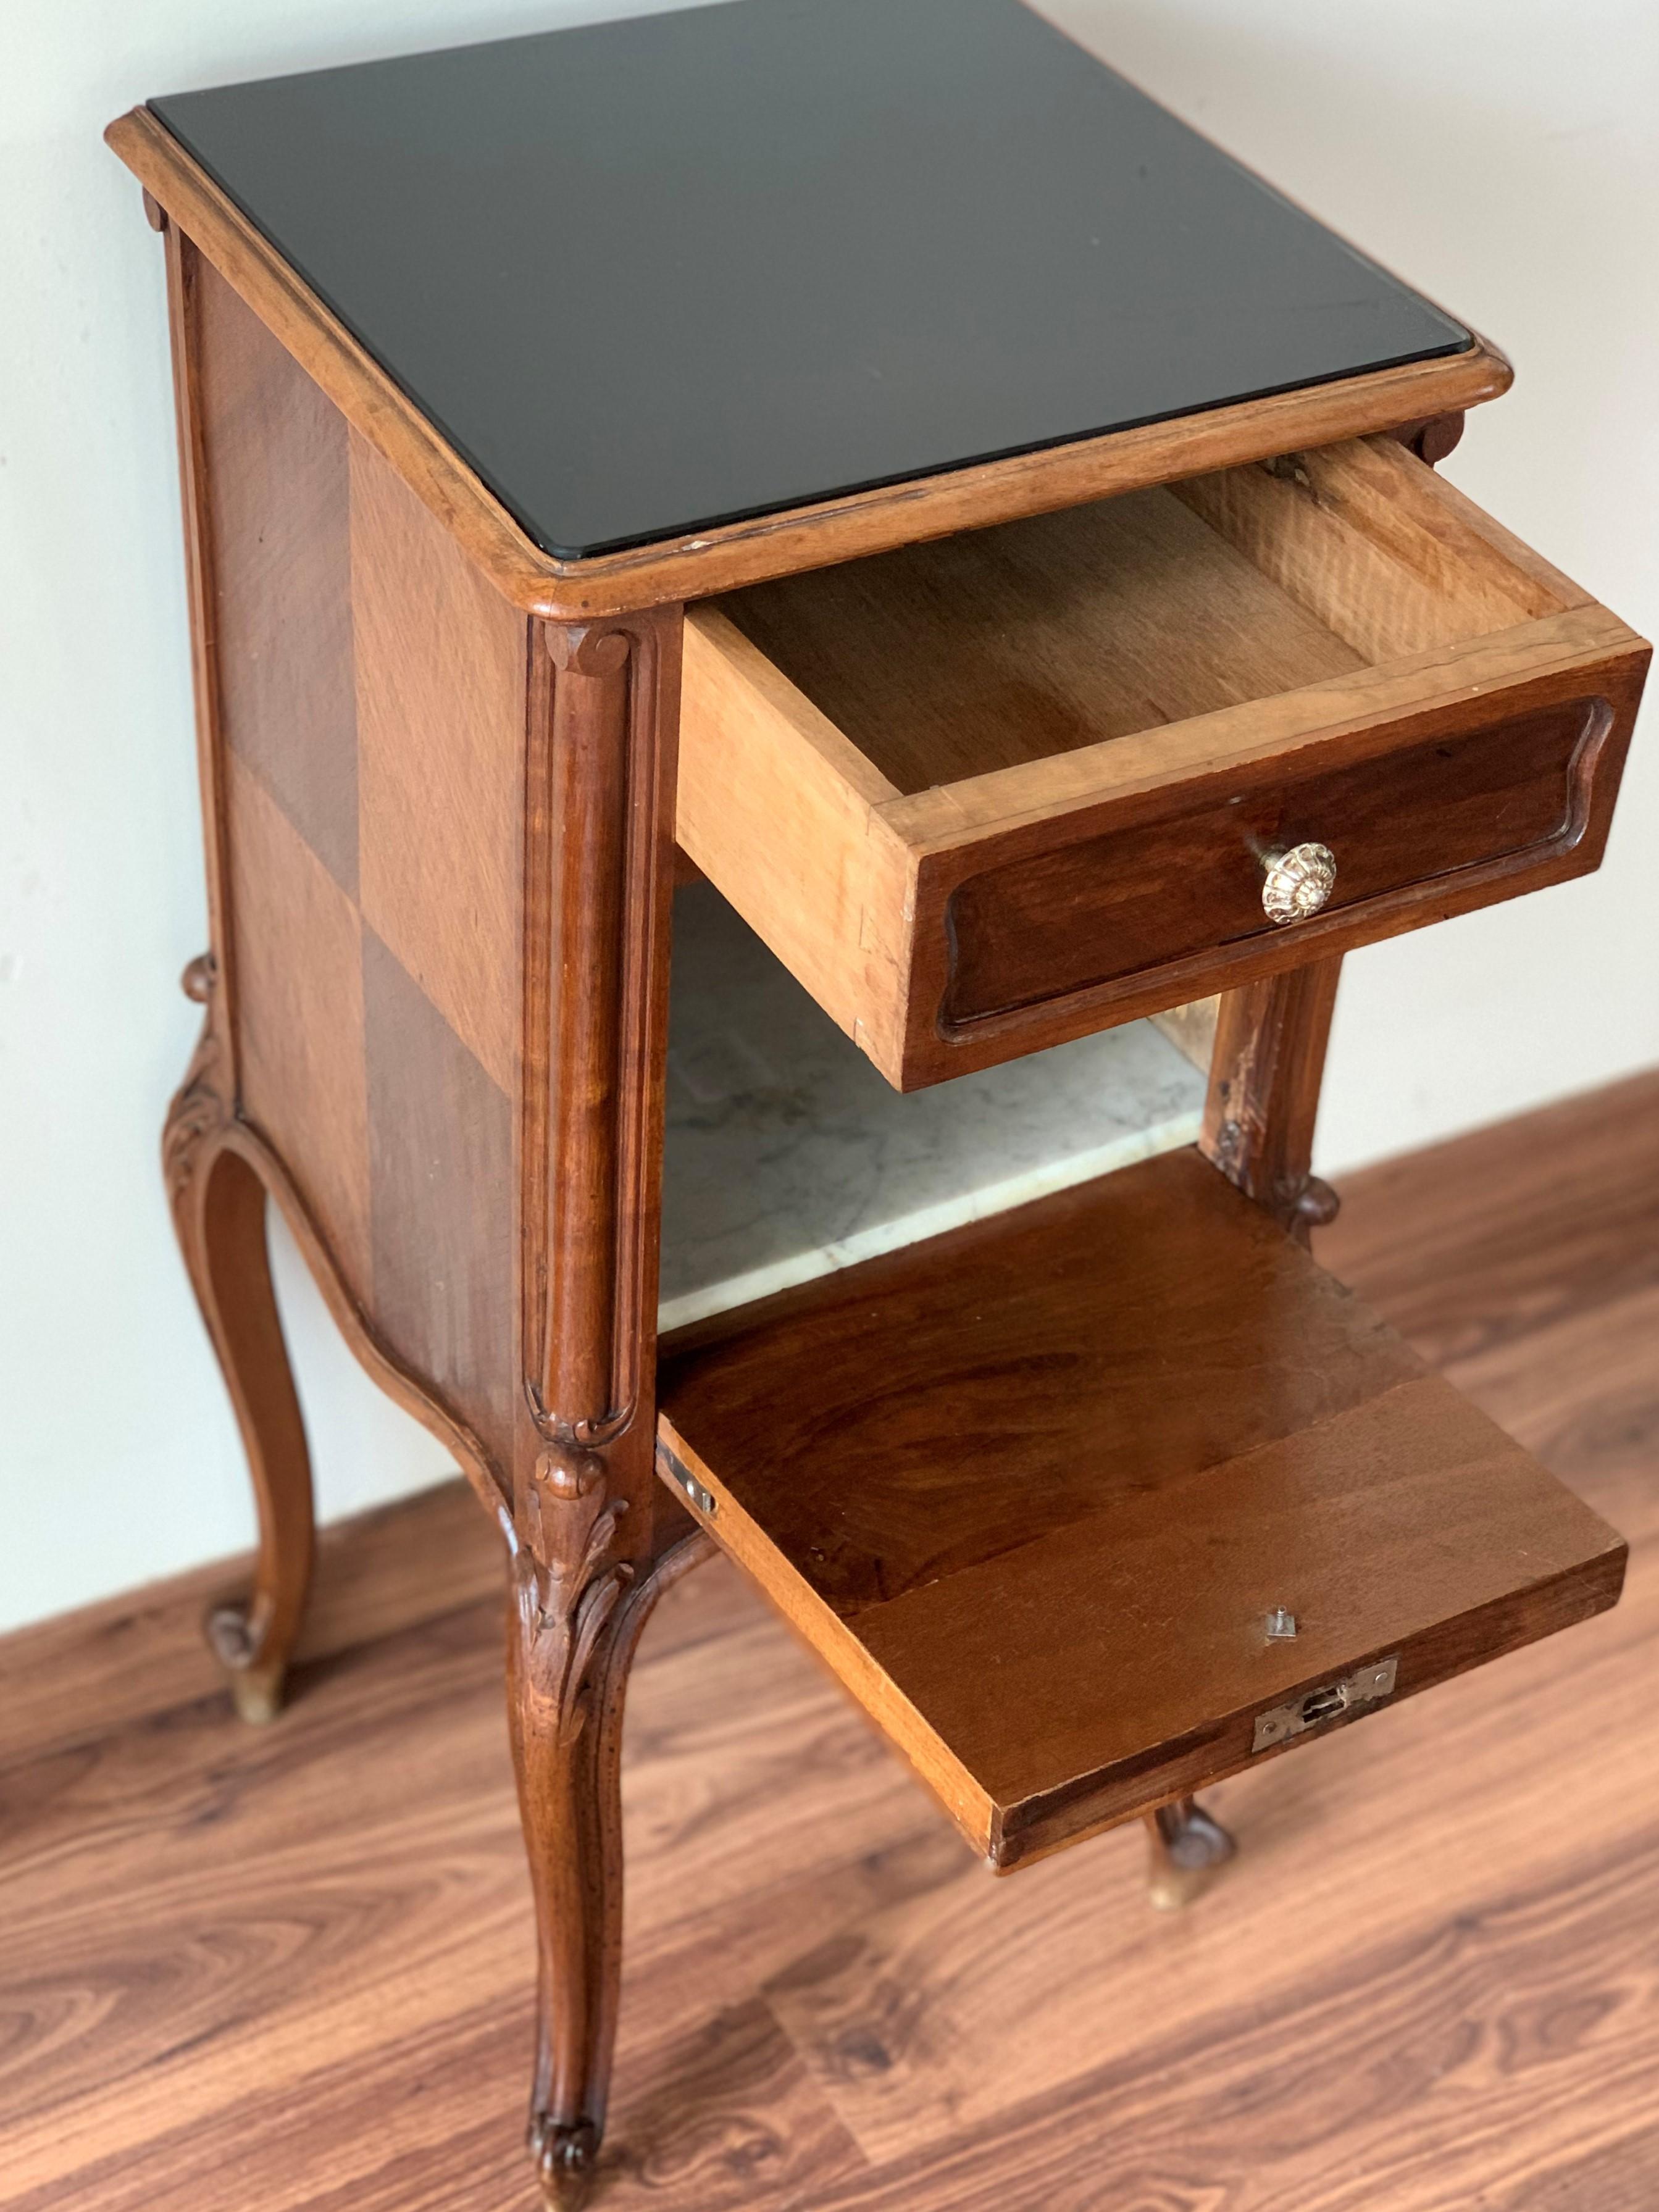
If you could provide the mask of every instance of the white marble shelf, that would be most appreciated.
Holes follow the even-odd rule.
[[[677,901],[663,1222],[661,1326],[677,1327],[1194,1140],[1205,1087],[1198,1071],[1150,1024],[1139,1023],[908,1096],[895,1092],[720,897],[702,884],[681,892]]]

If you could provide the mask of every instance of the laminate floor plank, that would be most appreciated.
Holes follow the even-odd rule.
[[[1523,1337],[1499,1341],[1448,1365],[1448,1376],[1562,1478],[1595,1501],[1635,1549],[1659,1538],[1659,1290],[1658,1284],[1615,1302],[1575,1313]]]
[[[1653,1071],[1372,1168],[1342,1180],[1343,1212],[1314,1240],[1319,1262],[1352,1284],[1428,1358],[1443,1365],[1495,1340],[1519,1336],[1568,1311],[1609,1305],[1629,1292],[1659,1282],[1659,1071]]]
[[[22,1771],[40,1786],[11,1797],[0,1904],[0,1983],[52,2028],[0,2061],[0,2107],[14,2172],[52,2169],[65,2154],[61,2114],[70,2105],[107,2145],[131,2150],[161,2111],[206,2118],[242,2059],[302,2075],[313,2045],[346,2062],[386,2035],[424,2031],[453,2006],[522,1991],[532,1929],[500,1708],[500,1616],[492,1603],[410,1633],[402,1658],[377,1647],[368,1686],[343,1676],[297,1702],[283,1727],[249,1732],[225,1721],[214,1699]],[[645,1654],[633,1698],[639,1743],[672,1746],[631,1767],[627,1800],[637,1870],[629,1900],[634,1960],[702,1921],[718,1962],[720,1923],[750,1907],[755,1851],[787,1868],[792,1836],[810,1868],[832,1832],[841,1850],[878,1850],[915,1826],[916,1808],[872,1735],[749,1601],[748,1634],[732,1620],[692,1670],[683,1644]],[[773,1934],[769,1961],[811,1923],[793,1900]],[[217,2069],[198,2067],[195,2045],[217,2019]],[[717,2001],[722,1976],[703,1965],[697,1996]],[[366,1747],[400,1745],[404,1756],[365,1757]],[[130,1898],[142,1884],[146,1911],[135,1923]]]
[[[138,1589],[124,1597],[58,1617],[0,1639],[0,1769],[46,1747],[56,1749],[218,1692],[222,1680],[201,1635],[201,1620],[211,1603],[245,1588],[249,1561],[232,1559]],[[301,1670],[502,1589],[506,1572],[502,1541],[473,1492],[459,1480],[323,1530],[313,1598],[295,1662]]]
[[[1478,1914],[1513,1885],[1555,1869],[1567,1880],[1589,1833],[1603,1842],[1659,1826],[1659,1718],[1640,1729],[1627,1760],[1586,1758],[1584,1711],[1621,1706],[1659,1631],[1659,1577],[1642,1607],[1579,1628],[1568,1632],[1575,1657],[1571,1686],[1539,1654],[1517,1654],[1435,1692],[1432,1716],[1406,1705],[1323,1745],[1322,1759],[1287,1760],[1207,1793],[1206,1800],[1241,1840],[1240,1861],[1194,1910],[1172,1920],[1149,1913],[1133,1891],[1141,1841],[1121,1831],[990,1888],[971,1867],[948,1890],[870,1918],[768,1985],[773,2006],[849,2128],[876,2164],[970,2126],[988,2125],[1075,2070],[1131,2060],[1150,2033],[1201,2033],[1218,2001],[1218,1970],[1262,2006],[1287,2004],[1301,1985],[1340,1975],[1357,1945],[1407,1941],[1424,1923],[1426,1898],[1439,1915]],[[1567,1773],[1572,1787],[1540,1802],[1540,1777]]]
[[[1479,1911],[1428,1917],[1420,1930],[1379,1949],[1356,1947],[1333,1972],[1274,2002],[1258,2002],[1246,1986],[1218,1992],[1214,2014],[1200,2033],[1166,2040],[1151,2023],[1137,2054],[920,2158],[896,2160],[817,2200],[823,2212],[1101,2212],[1105,2206],[1194,2212],[1466,2212],[1468,2206],[1517,2207],[1553,2172],[1608,2152],[1644,2120],[1659,2046],[1659,1954],[1650,1933],[1659,1912],[1659,1829],[1617,1848],[1589,1854],[1568,1878],[1496,1898]],[[1576,2212],[1601,2212],[1598,2198],[1568,2199]]]
[[[1659,1719],[1645,1693],[1659,1656],[1659,1081],[1651,1077],[1354,1179],[1319,1252],[1632,1541],[1628,1595],[1620,1608],[1213,1792],[1243,1846],[1238,1862],[1188,1915],[1157,1917],[1144,1901],[1142,1836],[1123,1830],[994,1883],[811,1659],[724,1562],[699,1570],[662,1603],[635,1669],[624,1782],[631,1886],[617,2098],[599,2212],[1650,2212],[1659,2198]],[[529,2212],[521,2133],[531,2022],[531,1919],[501,1713],[499,1540],[459,1486],[330,1533],[301,1697],[270,1730],[239,1725],[197,1640],[202,1606],[237,1579],[230,1564],[0,1642],[0,2204],[8,2211]]]

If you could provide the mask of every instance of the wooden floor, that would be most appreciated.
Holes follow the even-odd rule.
[[[613,2211],[719,2212],[728,2207],[905,2212],[1651,2212],[1659,2203],[1659,1076],[1360,1178],[1320,1251],[1632,1538],[1631,1584],[1620,1609],[1214,1792],[1243,1852],[1221,1884],[1186,1917],[1156,1916],[1144,1901],[1141,1835],[1121,1831],[999,1884],[986,1875],[827,1680],[723,1564],[702,1570],[664,1604],[635,1672],[628,1777],[630,1941],[607,2195]],[[102,2212],[463,2212],[529,2206],[520,2139],[529,2034],[530,1912],[507,1769],[493,1539],[466,1498],[447,1491],[334,1535],[301,1698],[270,1730],[234,1723],[195,1638],[212,1574],[0,1643],[0,2204]]]

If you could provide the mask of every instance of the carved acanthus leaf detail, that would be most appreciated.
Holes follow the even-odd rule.
[[[573,1742],[586,1722],[591,1663],[602,1636],[633,1574],[632,1567],[611,1556],[626,1502],[607,1496],[603,1464],[595,1455],[566,1451],[541,1456],[531,1481],[513,1571],[526,1689],[551,1709],[561,1740]]]

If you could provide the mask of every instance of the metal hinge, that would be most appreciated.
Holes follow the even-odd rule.
[[[682,1493],[696,1511],[707,1517],[714,1517],[718,1511],[718,1500],[690,1472],[665,1443],[658,1441],[657,1459],[659,1470]]]
[[[1259,1714],[1255,1723],[1252,1752],[1255,1753],[1292,1739],[1310,1729],[1334,1721],[1359,1706],[1385,1701],[1395,1689],[1399,1661],[1398,1655],[1361,1668],[1343,1680],[1303,1694],[1291,1701]]]

